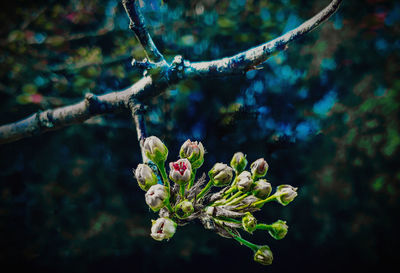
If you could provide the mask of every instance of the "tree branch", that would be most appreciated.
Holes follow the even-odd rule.
[[[144,19],[141,13],[136,0],[122,0],[122,3],[128,15],[130,22],[129,28],[134,31],[139,41],[143,47],[149,59],[155,62],[165,62],[163,55],[159,52],[152,39],[146,28]]]
[[[76,123],[81,123],[93,116],[116,111],[122,108],[130,108],[135,107],[133,103],[143,103],[148,99],[158,95],[165,91],[167,87],[176,83],[186,77],[222,76],[245,72],[252,69],[257,65],[265,61],[273,53],[283,49],[290,42],[308,33],[330,17],[337,9],[342,0],[335,0],[319,13],[295,29],[271,41],[230,57],[212,61],[191,63],[185,60],[180,56],[176,56],[170,65],[166,63],[163,57],[158,51],[144,26],[144,19],[138,11],[135,0],[123,0],[124,6],[131,20],[132,27],[149,56],[159,63],[163,63],[161,68],[157,65],[149,70],[149,74],[125,90],[114,92],[99,96],[86,95],[85,100],[72,105],[36,113],[20,121],[0,126],[0,144],[11,142],[27,137],[58,129]],[[143,116],[133,114],[138,130],[139,141],[145,136]]]
[[[145,163],[149,161],[144,151],[144,142],[147,135],[144,116],[144,106],[140,103],[135,102],[132,98],[129,103],[129,108],[130,108],[135,125],[137,134],[138,141],[140,146],[142,161],[143,162]]]
[[[217,60],[192,63],[189,69],[185,71],[187,76],[193,77],[216,76],[223,76],[235,74],[240,74],[254,69],[258,65],[266,61],[273,53],[285,49],[288,43],[301,37],[314,29],[336,12],[342,0],[333,0],[329,5],[313,17],[296,28],[273,40],[235,55],[230,57],[224,58]]]
[[[71,105],[35,113],[27,118],[17,122],[0,126],[0,144],[16,141],[22,138],[41,134],[45,132],[59,129],[72,124],[81,123],[93,116],[106,113],[114,112],[120,109],[129,107],[128,103],[131,98],[142,101],[155,96],[164,91],[168,85],[166,79],[159,79],[157,83],[154,83],[151,77],[144,77],[133,85],[122,91],[114,92],[99,96],[95,96],[92,94],[86,95],[85,99],[78,103]]]

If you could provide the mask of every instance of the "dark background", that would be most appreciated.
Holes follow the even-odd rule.
[[[170,242],[156,242],[149,236],[152,219],[158,218],[145,204],[144,196],[130,172],[141,160],[135,131],[128,112],[96,117],[82,124],[0,146],[0,265],[32,272],[192,272],[221,270],[225,272],[292,272],[297,271],[326,272],[371,270],[398,264],[400,172],[398,165],[400,152],[399,117],[400,65],[400,4],[396,1],[368,0],[364,1],[344,1],[337,14],[312,33],[290,45],[286,51],[272,57],[257,70],[229,78],[184,81],[150,102],[147,118],[148,132],[161,138],[170,150],[169,160],[175,160],[181,144],[187,139],[200,140],[207,150],[206,160],[200,172],[207,172],[215,162],[229,162],[233,152],[244,151],[250,162],[263,156],[271,165],[267,177],[273,185],[288,184],[298,187],[299,196],[287,208],[272,202],[256,215],[259,221],[269,223],[279,219],[288,221],[289,232],[285,239],[275,242],[264,230],[244,237],[257,244],[268,244],[275,255],[272,266],[264,267],[254,262],[251,250],[206,230],[198,222],[179,228]],[[9,1],[0,8],[0,124],[16,121],[36,111],[78,102],[88,92],[100,94],[125,88],[140,78],[140,72],[130,66],[132,56],[140,60],[146,55],[128,27],[128,19],[119,1],[86,0],[40,1]],[[248,0],[158,1],[144,1],[143,12],[154,40],[169,62],[177,53],[192,61],[215,59],[231,55],[274,38],[291,29],[321,10],[329,1],[264,1]]]

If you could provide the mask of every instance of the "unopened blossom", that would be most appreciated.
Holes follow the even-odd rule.
[[[268,265],[272,264],[273,259],[273,255],[270,249],[266,244],[265,246],[262,246],[255,252],[254,257],[254,261],[264,265]]]
[[[237,177],[237,181],[236,185],[238,190],[242,192],[248,192],[251,188],[253,184],[253,179],[252,181],[251,175],[248,171],[244,171]]]
[[[258,178],[263,177],[265,176],[267,172],[269,167],[267,162],[263,159],[265,158],[260,158],[253,162],[250,167],[251,171],[252,174],[254,179]]]
[[[158,220],[152,220],[151,234],[150,234],[153,239],[160,241],[166,239],[170,239],[175,233],[177,224],[172,220],[168,218],[164,217],[160,218],[156,219]]]
[[[180,153],[180,157],[183,158],[187,158],[190,162],[192,166],[193,169],[197,169],[201,167],[204,161],[204,155],[205,151],[203,146],[201,142],[194,141],[190,141],[190,139],[189,139],[181,146]]]
[[[151,186],[145,195],[145,199],[147,204],[153,211],[157,211],[161,209],[161,208],[165,206],[165,202],[168,197],[168,191],[167,189],[164,185],[158,184]]]
[[[231,160],[230,165],[237,173],[241,173],[246,167],[248,162],[245,155],[241,152],[238,152],[234,154]]]
[[[193,213],[194,210],[193,203],[187,200],[185,200],[177,204],[175,209],[176,215],[180,218],[185,218],[189,216]]]
[[[150,136],[145,139],[144,143],[144,147],[145,155],[152,161],[157,164],[159,164],[164,163],[168,155],[168,150],[167,148],[159,138],[155,136]]]
[[[253,195],[261,199],[263,199],[267,198],[270,194],[272,190],[271,184],[266,180],[264,179],[260,179],[254,183],[253,191]]]
[[[257,220],[250,212],[246,212],[244,217],[242,219],[242,225],[244,229],[245,230],[250,233],[252,233],[255,229],[256,231]]]
[[[297,188],[290,185],[281,185],[277,187],[277,190],[275,194],[274,194],[276,197],[276,201],[285,206],[292,202],[297,195]]]
[[[156,184],[157,184],[157,177],[153,171],[148,165],[144,164],[139,164],[136,170],[135,171],[135,176],[139,186],[142,190],[146,191],[152,186]]]
[[[268,231],[269,233],[274,239],[279,240],[283,239],[286,235],[288,231],[288,226],[286,225],[286,221],[279,220],[270,225]]]
[[[213,182],[214,186],[223,186],[227,185],[231,182],[233,175],[233,170],[228,165],[221,163],[216,163],[213,167],[209,172],[209,175]]]
[[[169,178],[170,176],[171,180],[180,185],[185,185],[189,182],[191,178],[192,170],[191,165],[188,159],[184,158],[185,159],[179,159],[179,160],[175,162],[171,162],[169,165],[170,169]]]

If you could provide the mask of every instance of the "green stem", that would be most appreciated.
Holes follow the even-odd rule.
[[[182,198],[182,201],[184,199],[185,191],[185,185],[181,184],[183,185],[180,185],[180,194]]]
[[[197,170],[198,169],[192,169],[192,174],[190,175],[192,175],[187,187],[187,191],[188,190],[193,186]]]
[[[222,202],[225,204],[231,201],[242,194],[241,192],[238,192],[231,197],[225,201]]]
[[[235,219],[227,217],[221,216],[217,217],[218,220],[221,220],[225,222],[228,222],[240,224],[242,223],[242,221]]]
[[[269,230],[271,229],[271,225],[265,224],[259,223],[261,224],[257,224],[256,227],[256,229],[263,230]]]
[[[169,210],[172,214],[173,210],[170,203],[170,196],[171,198],[170,189],[170,183],[168,178],[166,172],[165,168],[164,163],[160,162],[161,163],[156,164],[160,172],[163,182],[164,185],[167,189],[168,194],[168,198],[166,200],[165,204],[168,210]]]
[[[225,205],[229,206],[230,205],[234,205],[238,203],[245,198],[251,194],[251,192],[246,192],[248,193],[245,193],[241,196],[233,200],[230,200],[232,201],[226,203]],[[241,193],[240,191],[239,193]]]
[[[164,186],[165,186],[169,189],[168,190],[170,189],[170,185],[169,180],[167,176],[167,175],[164,164],[162,163],[158,164],[157,165],[157,166],[160,172],[163,182]]]
[[[232,232],[227,228],[225,226],[226,231],[237,241],[242,244],[248,247],[254,251],[255,252],[260,248],[259,246],[252,243],[238,236]]]
[[[165,204],[165,205],[170,213],[173,213],[174,210],[173,209],[171,206],[169,198],[167,198]]]
[[[207,184],[203,189],[196,197],[197,200],[201,199],[205,194],[209,191],[213,184],[213,180],[211,178],[210,180]]]
[[[223,199],[226,199],[229,195],[237,190],[237,186],[236,188],[238,174],[239,173],[235,172],[235,177],[232,184],[231,183],[230,189],[228,189],[225,193],[223,197]]]
[[[276,199],[276,195],[271,195],[271,196],[263,200],[258,201],[253,203],[251,206],[255,207],[259,207],[260,208],[266,203],[272,201]]]
[[[245,205],[235,208],[234,209],[234,210],[239,211],[250,206],[252,204],[245,204]]]

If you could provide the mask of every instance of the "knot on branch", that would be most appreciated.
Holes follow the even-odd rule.
[[[190,63],[189,61],[184,59],[181,55],[176,55],[178,56],[175,56],[170,66],[169,76],[173,79],[183,79],[185,75],[185,69],[190,67]]]
[[[100,113],[104,112],[107,108],[107,106],[104,102],[100,101],[98,97],[94,94],[90,93],[86,93],[85,96],[85,104],[88,111],[93,114]]]
[[[38,128],[39,130],[42,128],[52,128],[55,126],[54,123],[53,115],[51,110],[44,111],[44,112],[39,110],[36,114],[36,119],[38,124]]]
[[[144,76],[163,77],[166,73],[166,69],[167,65],[165,61],[164,60],[160,62],[153,62],[149,61],[146,57],[141,61],[137,61],[136,59],[132,59],[131,65],[135,68],[136,68],[142,71]]]
[[[142,115],[146,114],[147,110],[148,110],[148,106],[142,103],[132,96],[130,99],[129,97],[128,106],[133,116]]]

